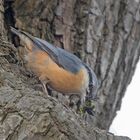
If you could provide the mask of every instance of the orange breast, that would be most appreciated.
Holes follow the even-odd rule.
[[[48,54],[42,51],[34,51],[28,55],[28,67],[39,77],[44,77],[45,80],[49,79],[49,86],[53,88],[55,90],[64,93],[77,93],[81,92],[81,88],[86,84],[87,80],[85,77],[87,77],[87,73],[85,69],[81,69],[77,74],[74,74],[58,66],[48,55]]]

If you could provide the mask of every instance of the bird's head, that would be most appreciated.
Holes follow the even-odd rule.
[[[33,47],[33,43],[29,36],[32,36],[28,34],[27,36],[27,33],[24,32],[16,29],[12,27],[10,27],[11,32],[16,35],[20,38],[20,45],[25,47],[27,51],[31,51]]]

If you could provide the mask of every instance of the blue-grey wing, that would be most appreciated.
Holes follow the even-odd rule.
[[[36,46],[37,47],[44,51],[57,63],[59,54],[56,47],[46,41],[36,37],[35,38],[34,36],[33,41]]]
[[[83,64],[81,60],[76,56],[60,48],[57,48],[59,53],[59,58],[58,59],[61,65],[66,69],[74,73],[77,73],[81,68],[82,66],[83,68]]]
[[[81,60],[76,56],[66,51],[65,50],[58,47],[56,47],[44,40],[40,39],[36,37],[35,37],[33,41],[36,45],[38,47],[44,51],[47,52],[48,55],[60,66],[69,71],[73,73],[77,73],[79,70],[83,65]]]
[[[22,34],[28,37],[28,38],[32,40],[32,41],[36,47],[32,48],[34,49],[38,48],[46,52],[60,67],[62,67],[67,70],[73,73],[75,73],[79,72],[79,68],[80,70],[82,66],[83,68],[83,65],[80,59],[74,55],[60,48],[54,46],[46,41],[33,36],[23,31],[19,31],[11,27],[11,31],[19,36],[21,34]]]

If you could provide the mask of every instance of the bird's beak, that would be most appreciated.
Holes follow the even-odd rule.
[[[22,35],[21,34],[19,30],[17,30],[14,28],[10,26],[10,31],[18,36]]]

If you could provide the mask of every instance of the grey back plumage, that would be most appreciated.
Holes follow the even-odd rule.
[[[61,67],[62,67],[67,70],[73,73],[75,73],[80,72],[78,71],[82,68],[80,67],[83,67],[82,61],[76,56],[66,51],[65,50],[58,47],[56,47],[46,41],[43,40],[36,37],[33,40],[34,44],[41,49],[47,53],[48,53],[49,56]]]

